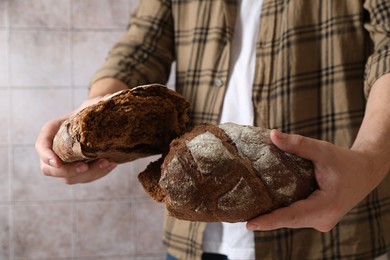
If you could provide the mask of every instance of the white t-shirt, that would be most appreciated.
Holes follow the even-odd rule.
[[[253,124],[252,88],[255,70],[256,48],[256,44],[260,22],[262,0],[239,0],[235,29],[233,37],[230,62],[230,76],[227,89],[224,100],[220,123],[229,122],[234,122],[240,124]]]
[[[253,120],[254,116],[252,100],[252,88],[255,70],[256,48],[256,43],[260,22],[262,0],[240,0],[238,5],[239,9],[236,20],[233,42],[232,43],[230,69],[230,77],[228,86],[224,101],[220,123],[232,122],[244,125],[253,125]],[[229,259],[236,260],[246,260],[255,259],[254,244],[254,237],[253,232],[246,230],[246,223],[208,223],[204,235],[202,246],[204,252],[213,253],[217,253],[227,255]]]

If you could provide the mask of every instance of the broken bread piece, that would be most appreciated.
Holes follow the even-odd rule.
[[[100,158],[106,158],[113,162],[120,163],[131,161],[140,158],[163,153],[167,151],[172,140],[185,132],[187,123],[189,118],[187,112],[191,104],[182,96],[176,92],[162,85],[151,84],[117,92],[95,104],[85,108],[65,121],[61,126],[53,141],[53,150],[64,162],[91,161]]]

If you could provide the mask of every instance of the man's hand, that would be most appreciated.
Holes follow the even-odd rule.
[[[247,224],[248,230],[259,230],[263,231],[284,228],[305,228],[309,227],[324,232],[331,230],[340,220],[343,216],[362,200],[380,183],[386,174],[388,169],[376,165],[375,158],[356,150],[339,147],[330,143],[300,136],[284,134],[274,129],[271,133],[271,139],[276,146],[285,151],[313,161],[316,179],[318,183],[319,188],[315,191],[306,199],[298,201],[286,207],[274,211],[268,214],[250,220]]]
[[[87,100],[76,110],[72,113],[59,117],[48,122],[43,126],[37,139],[35,146],[40,158],[41,172],[46,175],[61,178],[68,184],[85,183],[93,181],[106,175],[115,168],[116,164],[104,159],[101,159],[88,164],[83,162],[77,162],[68,164],[64,164],[58,156],[54,152],[52,149],[53,141],[54,137],[63,121],[64,121],[72,114],[76,113],[82,109],[97,102],[103,98],[101,97],[96,97]]]
[[[128,89],[128,86],[124,83],[117,79],[108,77],[109,78],[103,78],[93,83],[90,88],[89,97],[78,109],[71,113],[57,118],[46,123],[42,128],[36,142],[35,146],[40,158],[41,172],[46,175],[61,178],[68,184],[85,183],[93,181],[103,177],[113,170],[116,166],[116,164],[105,159],[100,159],[91,163],[77,162],[68,164],[64,164],[52,149],[53,141],[55,135],[59,129],[62,122],[66,120],[69,116],[78,112],[82,109],[96,103],[106,96],[121,90]]]
[[[282,228],[301,228],[310,227],[325,232],[331,230],[340,220],[349,211],[367,196],[386,176],[390,169],[390,141],[389,137],[390,129],[390,72],[380,77],[372,86],[367,102],[365,115],[357,136],[351,149],[342,148],[330,143],[296,135],[283,134],[275,130],[271,131],[271,139],[276,146],[285,151],[310,160],[314,163],[315,174],[319,189],[315,191],[306,199],[295,202],[287,207],[276,210],[270,213],[248,221],[247,228],[251,230],[270,230]]]

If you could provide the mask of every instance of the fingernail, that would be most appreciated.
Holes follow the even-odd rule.
[[[112,170],[118,165],[115,163],[110,163],[108,167],[106,168],[111,171]]]
[[[56,161],[53,159],[49,159],[49,161],[48,161],[50,166],[56,167],[57,165],[56,166]]]
[[[106,169],[108,167],[109,163],[108,161],[104,160],[103,161],[99,163],[99,168],[102,169]]]
[[[102,169],[106,170],[110,170],[116,167],[116,163],[110,162],[105,160],[103,161],[99,164],[99,168]]]
[[[277,138],[281,140],[283,140],[285,138],[285,134],[279,131],[280,130],[275,130],[274,133]]]
[[[250,222],[247,226],[247,229],[251,231],[254,231],[259,229],[259,226],[255,224],[251,223]]]
[[[78,164],[80,165],[76,166],[76,172],[78,173],[82,173],[88,170],[88,166],[84,164]]]

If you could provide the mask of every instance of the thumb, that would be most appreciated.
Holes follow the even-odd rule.
[[[325,142],[311,138],[305,137],[301,135],[293,134],[289,134],[283,133],[275,129],[270,132],[270,137],[273,143],[280,149],[284,151],[295,155],[304,158],[314,161],[321,156],[321,147]]]

